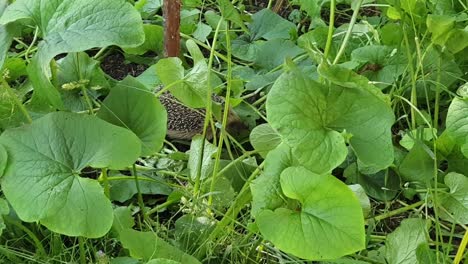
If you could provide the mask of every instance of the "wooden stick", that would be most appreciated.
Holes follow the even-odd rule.
[[[168,57],[178,57],[180,49],[180,18],[181,0],[164,0],[163,7],[163,15],[165,22],[164,42],[165,56]]]

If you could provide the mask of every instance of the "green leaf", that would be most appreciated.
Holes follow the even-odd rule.
[[[178,261],[185,264],[201,264],[198,260],[192,256],[185,253],[179,249],[171,245],[151,232],[141,232],[130,229],[123,229],[120,234],[120,240],[124,248],[129,249],[131,257],[147,261],[152,259],[163,258]]]
[[[113,215],[110,201],[106,198],[100,185],[96,180],[80,177],[80,171],[86,167],[120,169],[131,166],[140,154],[140,144],[138,138],[130,131],[110,124],[92,116],[61,112],[54,112],[34,121],[31,125],[5,131],[0,137],[0,143],[4,145],[9,155],[9,162],[2,180],[2,188],[7,199],[23,221],[30,222],[40,222],[52,231],[70,236],[82,236],[92,238],[100,237],[108,232],[112,224]]]
[[[201,22],[199,22],[195,31],[194,33],[193,31],[193,36],[200,41],[204,43],[207,41],[207,38],[212,31],[212,28],[209,26]]]
[[[276,148],[281,142],[281,138],[279,134],[268,124],[262,124],[252,129],[250,136],[250,141],[255,150],[260,151],[260,153],[264,158],[268,152]]]
[[[448,215],[444,210],[440,210],[444,219],[448,221],[460,224],[468,224],[468,178],[464,175],[452,172],[449,172],[445,177],[444,181],[446,185],[450,188],[450,192],[442,195],[442,199],[441,206],[452,215]]]
[[[218,5],[222,15],[224,19],[228,20],[232,22],[243,30],[248,31],[247,27],[245,26],[241,16],[234,6],[231,2],[230,0],[217,0]]]
[[[251,35],[251,40],[257,40],[263,38],[267,40],[278,39],[290,39],[290,34],[296,30],[296,26],[291,22],[283,18],[269,9],[264,9],[252,15],[252,23],[249,24],[249,28]]]
[[[63,89],[60,89],[61,96],[66,108],[72,111],[82,111],[90,109],[85,98],[81,95],[83,87],[85,89],[91,98],[96,89],[97,90],[104,88],[109,88],[109,84],[105,77],[104,73],[100,67],[99,62],[89,57],[89,55],[83,52],[77,53],[70,53],[64,58],[58,62],[57,73],[58,85]]]
[[[157,258],[159,259],[154,259],[147,262],[146,264],[181,264],[181,262],[165,259]]]
[[[386,245],[386,258],[388,263],[395,264],[413,264],[418,263],[417,258],[416,250],[418,247],[420,245],[428,242],[426,238],[427,228],[426,221],[422,219],[410,218],[402,221],[400,226],[393,232],[387,236]]]
[[[298,204],[296,208],[279,208],[274,211],[266,210],[260,212],[256,219],[262,235],[280,249],[299,257],[312,260],[333,259],[352,253],[365,247],[364,219],[359,201],[350,189],[336,178],[330,175],[317,175],[302,167],[290,167],[283,171],[280,179],[282,191],[288,198],[297,200]]]
[[[380,34],[382,42],[384,45],[393,46],[399,46],[401,42],[402,44],[403,38],[402,26],[397,23],[392,22],[388,21],[380,30]]]
[[[167,125],[167,114],[165,109],[156,97],[151,93],[146,91],[145,87],[134,78],[129,76],[112,88],[110,93],[104,101],[97,115],[102,119],[107,121],[115,125],[127,128],[134,132],[140,138],[142,147],[142,156],[147,156],[153,154],[161,149],[166,135]]]
[[[401,176],[404,181],[413,182],[429,183],[429,182],[434,176],[434,160],[429,153],[432,151],[423,143],[419,141],[416,141],[415,144],[408,154],[405,157],[398,168]]]
[[[178,219],[175,223],[175,235],[179,244],[180,244],[182,249],[189,251],[197,250],[206,240],[208,236],[215,226],[216,222],[207,217],[195,217],[191,215],[184,215]]]
[[[400,188],[400,177],[393,172],[394,171],[389,169],[378,172],[374,174],[367,175],[359,172],[356,163],[353,163],[344,170],[344,175],[347,179],[346,183],[357,184],[361,185],[369,196],[376,199],[383,201],[389,201],[393,199],[398,193]]]
[[[282,137],[283,141],[291,147],[294,155],[302,165],[314,172],[320,174],[328,172],[343,162],[347,154],[347,148],[342,133],[351,134],[350,144],[360,162],[368,167],[370,171],[379,171],[389,166],[393,161],[393,151],[390,128],[394,120],[393,111],[382,98],[384,98],[380,91],[374,87],[364,87],[354,79],[350,78],[340,83],[344,86],[336,85],[326,86],[316,82],[298,70],[292,69],[282,74],[274,84],[268,96],[266,106],[269,123]]]
[[[6,150],[0,143],[0,177],[4,175],[3,174],[7,165],[8,155]]]
[[[4,62],[7,57],[7,53],[9,49],[13,39],[14,35],[12,32],[12,28],[8,26],[5,26],[0,23],[0,68],[1,70],[4,63]],[[4,12],[4,11],[8,5],[8,0],[0,0],[0,18]],[[0,74],[4,74],[1,71]]]
[[[13,125],[14,127],[21,119],[18,120],[18,117],[22,114],[19,114],[19,110],[12,95],[6,89],[6,88],[1,85],[0,86],[0,129],[5,129]],[[14,90],[9,90],[12,91]]]
[[[136,76],[136,80],[145,86],[147,92],[154,92],[157,87],[161,85],[161,82],[158,77],[156,73],[156,64],[154,64],[147,69],[141,74],[137,77]]]
[[[123,49],[126,53],[131,54],[141,55],[149,51],[151,51],[157,54],[163,52],[164,29],[162,26],[149,24],[143,24],[143,28],[145,36],[145,42],[140,45],[136,47],[130,48],[125,48]]]
[[[24,60],[20,58],[14,57],[10,57],[6,59],[1,72],[5,74],[4,70],[8,70],[8,73],[5,79],[5,80],[9,82],[12,81],[17,80],[19,77],[27,75],[26,66],[26,64]]]
[[[417,139],[420,139],[421,141],[428,142],[432,141],[434,139],[434,135],[437,135],[437,130],[434,128],[424,128],[422,129],[418,129],[409,131],[403,135],[402,139],[400,140],[399,144],[405,148],[405,149],[410,150],[412,149]]]
[[[283,170],[295,164],[294,158],[292,157],[291,150],[286,144],[282,143],[275,149],[269,152],[265,160],[265,168],[263,173],[252,182],[250,186],[252,194],[252,207],[251,214],[255,217],[263,210],[268,209],[273,210],[285,205],[285,199],[282,195],[280,183],[280,175]]]
[[[286,59],[292,59],[305,51],[295,45],[292,41],[288,40],[280,39],[274,39],[263,42],[253,45],[256,45],[258,49],[255,56],[254,63],[260,67],[264,69],[269,71],[282,64],[283,64]]]
[[[468,100],[464,100],[459,98],[454,98],[452,102],[449,107],[446,122],[446,131],[453,137],[455,141],[460,147],[464,148],[468,148]],[[467,157],[468,159],[468,155],[464,155]],[[463,154],[468,154],[467,152]]]
[[[198,169],[201,165],[200,179],[206,179],[212,171],[214,166],[213,155],[217,152],[217,147],[206,140],[204,143],[203,154],[202,151],[203,138],[200,134],[193,137],[191,142],[189,158],[187,166],[190,171],[190,178],[193,180],[197,179]],[[203,155],[203,157],[200,156]]]
[[[62,109],[63,105],[58,92],[49,80],[50,70],[49,63],[55,56],[62,53],[83,51],[95,47],[103,47],[113,45],[124,47],[129,47],[138,45],[144,41],[144,35],[141,18],[137,11],[125,0],[108,0],[98,1],[88,0],[80,1],[68,0],[58,1],[36,0],[18,0],[8,6],[0,20],[0,24],[14,23],[24,19],[32,21],[34,26],[38,26],[44,39],[38,44],[38,51],[28,68],[29,76],[35,90],[33,97],[33,103],[40,108],[50,105],[56,108]]]
[[[148,178],[140,176],[139,183],[139,190],[137,189],[134,177],[125,177],[128,179],[117,180],[112,182],[110,192],[110,196],[111,200],[118,201],[122,203],[128,200],[138,193],[138,191],[143,194],[153,194],[168,195],[171,193],[171,189],[166,182],[162,179],[158,177],[154,176],[152,178]],[[120,175],[121,178],[126,176]]]
[[[446,43],[447,48],[453,53],[456,53],[461,51],[468,47],[468,28],[465,27],[464,29],[457,29],[459,28],[454,29],[449,33],[449,37]]]
[[[178,58],[172,57],[174,58],[169,58],[161,59],[156,65],[156,71],[159,78],[164,85],[165,86],[170,86],[170,92],[180,101],[186,105],[193,108],[200,108],[205,107],[205,102],[203,92],[197,90],[192,86],[187,83],[185,79],[188,78],[184,74],[184,69],[182,65],[182,61]],[[199,69],[195,67],[192,70],[192,75],[195,75]],[[202,83],[206,81],[206,76],[203,80],[203,78],[198,80],[199,83]],[[195,80],[196,78],[191,78]]]
[[[322,6],[325,1],[321,0],[317,1],[303,0],[299,0],[300,8],[306,12],[311,19],[316,18],[319,14],[320,16],[320,11]]]
[[[128,207],[118,207],[114,209],[114,218],[112,226],[113,231],[115,231],[118,235],[122,230],[127,229],[131,229],[135,224],[135,222],[132,216],[132,212],[130,208]]]
[[[432,34],[431,39],[433,43],[443,46],[446,42],[450,35],[451,30],[455,25],[455,17],[446,15],[433,15],[429,14],[426,21],[428,31]]]
[[[365,217],[369,215],[371,211],[371,207],[370,200],[362,186],[358,184],[353,184],[355,185],[348,185],[348,186],[353,192],[358,199],[360,203],[362,211],[363,211],[363,216]]]
[[[406,58],[403,54],[395,49],[386,46],[372,45],[370,46],[365,46],[354,50],[351,54],[351,59],[364,65],[360,70],[360,74],[372,81],[378,82],[377,87],[384,88],[394,83],[406,69],[407,65]]]

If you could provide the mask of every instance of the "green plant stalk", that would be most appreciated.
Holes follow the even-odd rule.
[[[426,201],[422,200],[418,202],[404,207],[399,208],[395,210],[373,217],[368,218],[368,219],[372,219],[376,221],[380,221],[389,217],[397,215],[413,209],[418,207],[424,204],[425,202]]]
[[[20,260],[17,256],[10,252],[11,250],[0,245],[0,254],[1,254],[7,258],[14,263],[22,263],[21,258]]]
[[[6,80],[2,78],[2,82],[1,83],[7,93],[10,98],[12,98],[17,107],[18,107],[28,122],[28,123],[32,123],[32,119],[24,105],[22,103],[14,93],[12,90],[12,89],[6,81]]]
[[[110,198],[110,187],[108,178],[107,169],[108,168],[103,168],[101,172],[103,187],[104,185],[104,193],[107,198]]]
[[[271,9],[272,4],[273,0],[269,0],[267,7],[267,9]]]
[[[459,247],[458,248],[455,258],[453,263],[455,264],[459,264],[463,257],[465,249],[466,250],[468,243],[468,229],[466,229],[463,237]]]
[[[28,57],[30,52],[31,52],[31,50],[37,40],[39,29],[39,27],[36,27],[32,42],[31,43],[28,47],[25,52],[25,59],[28,64],[30,63],[30,61]]]
[[[168,206],[179,202],[176,200],[169,200],[161,204],[159,204],[155,207],[147,211],[146,215],[149,216],[159,211],[164,208],[168,207]]]
[[[94,115],[94,109],[91,101],[88,95],[88,93],[86,87],[83,85],[81,88],[82,92],[88,107],[90,115]]]
[[[80,259],[80,263],[82,264],[86,264],[87,263],[86,260],[86,255],[84,243],[84,238],[80,236],[79,238],[78,236],[79,244]]]
[[[351,19],[345,36],[338,52],[333,62],[333,64],[339,63],[338,62],[342,55],[352,34],[352,31],[356,22],[363,0],[359,0],[357,4],[356,8],[353,13]]]
[[[217,172],[218,170],[222,152],[223,142],[225,138],[226,130],[226,126],[228,121],[228,117],[230,106],[230,99],[232,84],[232,60],[231,45],[231,41],[229,31],[229,23],[226,23],[226,39],[227,59],[228,57],[227,66],[227,70],[226,83],[227,81],[226,90],[227,88],[226,94],[226,98],[224,104],[224,109],[222,122],[222,126],[220,138],[215,160],[211,182],[208,200],[208,206],[211,206],[213,201],[213,195],[216,179]]]
[[[137,173],[136,165],[134,164],[133,163],[132,170],[132,174],[134,177],[136,187],[137,191],[137,196],[138,202],[143,219],[149,223],[147,215],[145,211],[145,208],[143,199],[139,184]]]
[[[402,25],[404,41],[406,49],[407,58],[411,76],[411,96],[410,100],[412,105],[413,105],[416,109],[418,104],[417,101],[416,80],[416,74],[413,63],[413,57],[410,49],[409,42],[406,30],[404,25]],[[414,108],[410,108],[411,118],[411,128],[412,130],[416,129],[416,116]]]
[[[325,47],[324,60],[326,61],[328,57],[330,50],[332,42],[333,35],[334,29],[335,12],[336,6],[336,0],[331,0],[330,5],[330,16],[328,32],[326,45]]]
[[[40,241],[35,234],[20,222],[12,219],[8,216],[3,216],[3,218],[6,222],[15,226],[20,229],[28,235],[33,241],[36,247],[37,251],[36,253],[40,256],[44,257],[48,255],[47,254],[45,250]]]
[[[263,161],[249,177],[240,191],[233,202],[233,203],[213,230],[208,237],[206,241],[210,242],[216,242],[217,239],[220,233],[223,232],[228,225],[237,218],[237,215],[244,206],[246,204],[251,201],[252,195],[250,189],[250,183],[260,172],[264,165]],[[197,259],[203,259],[205,250],[198,250]]]
[[[211,79],[209,75],[207,81],[207,104],[206,108],[204,126],[202,136],[203,141],[200,149],[200,153],[198,162],[197,171],[195,182],[193,190],[194,197],[198,197],[199,195],[201,182],[201,178],[202,164],[204,152],[205,141],[207,133],[207,129],[209,125],[212,114],[212,94]],[[208,75],[211,73],[214,57],[214,47],[216,47],[217,40],[222,20],[221,18],[218,23],[214,34],[212,46],[208,63]]]
[[[436,129],[438,129],[439,116],[440,108],[440,90],[441,70],[441,59],[439,56],[438,63],[437,72],[435,92],[435,96],[433,124]]]
[[[434,209],[433,207],[435,219],[436,225],[435,223],[436,237],[436,259],[439,259],[440,252],[439,249],[439,241],[442,242],[444,241],[439,220],[439,188],[435,188],[435,189],[430,191],[434,205]],[[434,186],[437,186],[438,182],[438,170],[437,153],[437,149],[436,140],[433,141],[434,160],[433,164],[434,178]]]

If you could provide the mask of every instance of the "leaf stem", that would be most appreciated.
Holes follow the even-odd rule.
[[[25,52],[25,59],[27,63],[30,63],[30,61],[28,57],[29,53],[30,53],[32,48],[37,40],[39,29],[39,27],[37,27],[36,26],[35,31],[32,42],[31,43],[28,47]]]
[[[418,202],[404,207],[399,208],[395,210],[387,212],[383,214],[373,217],[368,218],[368,219],[372,219],[376,221],[380,221],[387,218],[400,214],[418,207],[424,204],[425,202],[426,201],[422,200]]]
[[[355,9],[353,13],[345,36],[338,52],[333,62],[333,64],[339,63],[338,62],[339,60],[342,55],[343,54],[348,42],[350,37],[352,33],[353,28],[356,22],[357,17],[362,4],[363,0],[359,0]]]
[[[104,185],[104,193],[107,198],[110,198],[110,189],[108,177],[107,170],[107,168],[103,168],[101,172],[103,185]]]
[[[226,40],[227,60],[226,92],[226,96],[224,104],[224,108],[220,138],[216,155],[210,187],[209,195],[208,200],[208,206],[212,205],[214,188],[215,186],[217,173],[219,168],[219,162],[221,158],[223,143],[225,138],[226,130],[226,126],[228,122],[228,117],[230,109],[230,100],[232,81],[232,66],[231,41],[229,31],[229,23],[226,23],[226,32],[225,36]]]
[[[466,228],[465,233],[459,247],[458,248],[455,258],[453,263],[455,264],[459,264],[463,257],[465,249],[467,248],[468,242],[468,228],[467,230]]]
[[[132,169],[132,174],[134,177],[136,187],[137,191],[137,196],[138,202],[143,219],[149,223],[147,216],[147,215],[145,212],[145,207],[142,195],[139,184],[139,180],[138,179],[136,166],[137,165],[133,164]]]
[[[249,177],[238,194],[230,207],[208,237],[206,241],[211,242],[215,242],[220,232],[225,231],[225,227],[230,223],[236,219],[237,215],[244,206],[246,204],[252,199],[252,195],[250,191],[250,184],[253,179],[260,173],[264,165],[263,161]],[[203,257],[205,250],[201,250],[199,247],[197,259],[201,259]]]
[[[79,238],[78,236],[79,245],[80,259],[80,263],[82,264],[86,264],[86,256],[84,244],[84,239],[81,235]]]
[[[88,95],[86,87],[83,85],[81,88],[82,92],[89,109],[89,112],[92,116],[94,113],[94,109],[91,101]]]
[[[330,16],[328,32],[327,40],[325,48],[324,59],[327,60],[330,50],[332,42],[333,35],[334,29],[335,12],[336,4],[336,0],[331,0],[330,5]]]
[[[47,256],[46,252],[40,241],[34,233],[20,222],[11,218],[12,217],[7,216],[3,216],[4,220],[8,223],[13,225],[20,229],[28,235],[33,241],[36,247],[37,251],[36,253],[40,256],[44,257]]]
[[[211,79],[210,74],[212,70],[213,63],[214,57],[214,48],[212,48],[210,54],[208,63],[207,80],[207,103],[204,124],[202,135],[202,141],[198,163],[196,177],[193,192],[195,197],[199,196],[201,181],[201,175],[203,159],[205,145],[205,141],[207,133],[207,129],[209,125],[212,114],[212,94]],[[217,40],[219,33],[222,20],[220,19],[217,25],[214,35],[213,40],[212,47],[216,47]]]

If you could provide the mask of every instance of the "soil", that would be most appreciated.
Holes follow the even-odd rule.
[[[118,52],[105,57],[101,63],[101,67],[104,72],[113,78],[117,80],[122,80],[128,75],[135,77],[139,75],[145,71],[148,67],[145,65],[138,64],[131,62],[126,62],[124,55]]]

